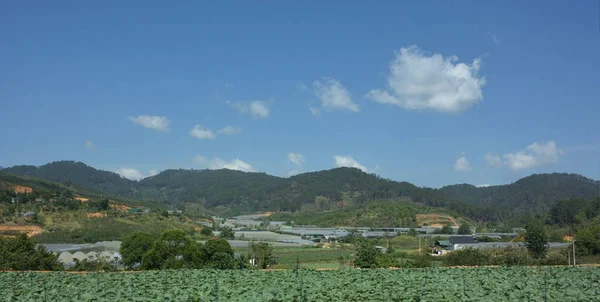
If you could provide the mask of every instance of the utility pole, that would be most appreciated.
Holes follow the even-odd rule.
[[[576,266],[576,262],[575,249],[575,237],[573,237],[573,266]]]

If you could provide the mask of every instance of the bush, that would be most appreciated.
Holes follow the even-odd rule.
[[[222,228],[221,228],[219,237],[224,239],[231,240],[235,239],[235,235],[231,227],[224,227]]]
[[[15,238],[0,238],[0,269],[25,270],[61,270],[64,268],[59,263],[57,257],[46,250],[44,247],[40,246],[36,249],[33,241],[24,234],[21,234]]]
[[[116,267],[108,262],[104,260],[89,261],[86,259],[79,261],[76,259],[74,259],[75,265],[69,270],[74,271],[97,271],[112,272],[117,271]]]
[[[206,227],[203,227],[200,232],[201,235],[211,237],[213,236],[213,233],[211,229]]]
[[[468,247],[470,248],[466,248],[450,252],[443,257],[443,261],[445,265],[450,266],[474,266],[491,265],[491,259],[490,254],[479,250],[479,249],[472,248]]]
[[[422,254],[415,257],[412,262],[407,262],[406,265],[407,268],[424,268],[431,267],[433,263],[433,258],[431,255],[427,254]]]
[[[520,248],[516,247],[508,246],[504,250],[496,251],[494,255],[493,262],[494,265],[515,266],[528,265],[530,261],[529,260],[528,253]]]

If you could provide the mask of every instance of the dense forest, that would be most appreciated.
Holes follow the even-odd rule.
[[[444,207],[452,211],[480,221],[493,221],[533,214],[547,213],[557,200],[589,199],[599,195],[600,182],[574,174],[535,174],[511,184],[481,188],[465,184],[447,186],[440,189],[424,188],[405,182],[397,182],[351,168],[341,168],[300,174],[289,178],[276,177],[262,173],[251,173],[224,169],[220,170],[166,170],[154,176],[137,181],[128,180],[115,173],[95,169],[79,162],[59,161],[38,167],[32,166],[15,166],[2,171],[23,175],[39,177],[59,182],[68,186],[76,186],[127,197],[171,205],[197,203],[208,209],[223,207],[232,209],[231,213],[272,210],[293,212],[297,211],[332,210],[360,206],[374,200],[404,200],[408,198],[417,204],[435,207]]]

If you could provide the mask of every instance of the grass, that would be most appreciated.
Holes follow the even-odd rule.
[[[195,233],[194,229],[195,224],[185,221],[181,221],[176,218],[165,218],[155,214],[141,215],[113,214],[114,216],[88,219],[84,212],[71,212],[69,213],[57,213],[49,214],[44,221],[53,223],[43,226],[47,231],[33,237],[34,240],[39,243],[93,243],[98,241],[111,240],[119,240],[126,234],[130,234],[134,232],[146,232],[158,237],[166,229],[180,229],[191,235]]]

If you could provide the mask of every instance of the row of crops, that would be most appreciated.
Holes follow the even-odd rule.
[[[344,266],[342,265],[350,265],[350,261],[351,256],[354,252],[354,250],[346,250],[338,249],[340,250],[326,249],[301,249],[297,250],[291,249],[280,249],[275,251],[275,256],[278,263],[272,267],[275,268],[289,268],[287,269],[295,268],[298,261],[300,268],[306,268],[311,266],[322,267],[327,267],[326,263],[338,264],[331,267],[339,268]]]
[[[236,271],[190,270],[162,271],[147,271],[136,273],[110,273],[72,274],[61,272],[44,273],[30,272],[0,272],[0,299],[7,301],[600,301],[600,269],[589,267],[554,267],[538,268],[516,267],[512,268],[470,268],[460,269],[452,268],[389,270],[384,269],[370,270],[347,269],[335,271],[312,271],[308,270],[262,271],[258,270]]]

